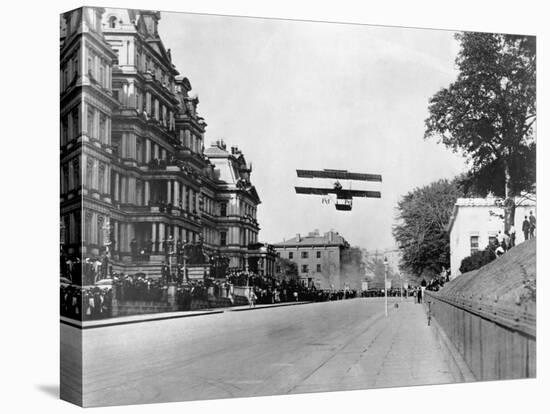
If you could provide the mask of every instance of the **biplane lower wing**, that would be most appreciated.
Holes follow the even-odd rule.
[[[381,192],[377,191],[373,191],[353,190],[343,190],[344,193],[349,196],[354,197],[378,198],[381,198]]]
[[[381,198],[381,193],[378,191],[349,190],[337,190],[333,188],[324,188],[302,187],[295,187],[296,193],[298,194],[319,195],[323,195],[336,194],[337,198],[348,199],[355,197],[377,198]]]
[[[336,190],[335,189],[327,188],[322,188],[302,187],[295,187],[296,193],[299,194],[317,195],[321,195],[336,194]]]

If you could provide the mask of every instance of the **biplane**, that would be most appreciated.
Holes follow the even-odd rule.
[[[382,182],[382,175],[374,174],[353,173],[346,170],[322,169],[324,170],[296,170],[298,178],[325,178],[337,180],[331,188],[302,187],[296,186],[295,190],[297,194],[312,195],[320,195],[325,196],[332,195],[336,196],[335,204],[336,210],[351,211],[354,197],[381,198],[381,193],[378,191],[368,191],[362,190],[344,189],[339,180],[364,181]]]

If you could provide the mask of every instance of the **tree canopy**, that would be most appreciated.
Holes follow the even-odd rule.
[[[530,190],[535,181],[536,144],[534,136],[534,124],[536,120],[536,50],[535,37],[499,34],[466,32],[457,34],[456,38],[460,43],[460,50],[456,59],[456,64],[459,72],[456,81],[436,93],[429,101],[429,116],[426,120],[425,138],[436,138],[447,147],[466,156],[472,167],[464,184],[484,195],[489,192],[508,198],[521,192]]]
[[[448,268],[450,264],[450,248],[447,227],[455,203],[458,197],[462,196],[462,190],[456,180],[439,180],[421,188],[417,188],[403,196],[397,205],[397,221],[392,230],[394,237],[402,253],[402,269],[418,277],[432,277],[440,274],[442,267]]]

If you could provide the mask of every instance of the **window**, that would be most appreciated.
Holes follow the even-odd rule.
[[[85,214],[84,227],[84,238],[87,243],[91,243],[92,242],[91,238],[92,228],[91,230],[92,224],[92,214],[88,212]]]
[[[99,138],[102,143],[106,143],[107,142],[107,138],[106,127],[107,118],[105,114],[100,114],[99,125]]]
[[[293,259],[293,252],[289,252],[289,259]]]
[[[276,273],[281,273],[281,269],[280,265],[276,265]]]
[[[479,236],[475,235],[477,236],[470,236],[470,244],[471,254],[473,254],[479,250]]]
[[[93,189],[93,160],[89,159],[87,162],[86,167],[86,186],[91,189],[92,187]]]
[[[490,235],[488,238],[489,243],[490,245],[494,245],[496,243],[497,239],[498,238],[494,235]]]
[[[321,264],[317,264],[316,267],[316,271],[320,273],[321,271]]]
[[[227,235],[228,234],[224,231],[221,231],[220,234],[220,245],[222,246],[226,246],[227,244],[227,239],[226,241]]]
[[[301,253],[301,257],[302,259],[306,259],[310,256],[308,256],[308,252],[306,251],[302,252]]]
[[[73,160],[73,186],[77,189],[80,185],[81,178],[80,177],[80,162],[78,158],[77,158]]]
[[[93,130],[94,116],[94,112],[93,108],[88,108],[87,115],[87,135],[90,137],[94,137]]]
[[[64,145],[68,142],[68,119],[65,117],[63,117],[61,125],[62,133],[62,140],[61,144]]]
[[[226,204],[225,202],[220,204],[220,216],[224,217],[227,216],[227,202]]]
[[[319,259],[321,258],[321,251],[317,251],[316,254],[316,258]]]
[[[80,128],[81,130],[80,121],[80,116],[79,112],[80,108],[78,105],[72,112],[72,135],[71,139],[76,139],[80,134]]]
[[[116,20],[117,20],[116,16],[113,16],[109,18],[109,28],[116,28]]]
[[[304,265],[302,265],[301,270],[302,273],[308,273],[308,265],[306,264]]]
[[[101,162],[99,166],[98,179],[98,189],[99,193],[103,194],[104,193],[105,175],[105,165],[102,163]]]

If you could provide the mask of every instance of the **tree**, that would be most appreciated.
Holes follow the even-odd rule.
[[[450,264],[450,246],[447,226],[455,203],[458,197],[462,196],[462,190],[456,181],[440,180],[426,186],[415,189],[402,197],[397,206],[397,222],[392,231],[394,237],[402,254],[401,268],[407,272],[418,277],[433,277],[439,275],[443,267],[448,268]]]
[[[284,280],[289,281],[298,279],[298,268],[296,263],[286,258],[278,257],[276,260],[277,275],[279,280]]]
[[[536,144],[533,127],[536,120],[536,49],[534,36],[525,36],[468,32],[455,35],[461,46],[456,62],[459,72],[457,79],[448,87],[442,89],[431,98],[429,104],[429,116],[426,120],[425,139],[433,137],[455,152],[462,152],[468,159],[471,169],[464,184],[485,194],[490,191],[505,198],[505,231],[514,223],[515,204],[513,197],[523,191],[530,191],[536,180],[535,164],[536,158]]]
[[[459,269],[462,274],[478,269],[494,260],[496,257],[494,244],[490,244],[482,251],[477,251],[462,260],[461,264]]]
[[[360,289],[361,283],[365,277],[365,265],[363,259],[363,253],[360,247],[350,247],[350,248],[342,250],[341,263],[342,273],[341,282],[345,283],[352,289]]]

